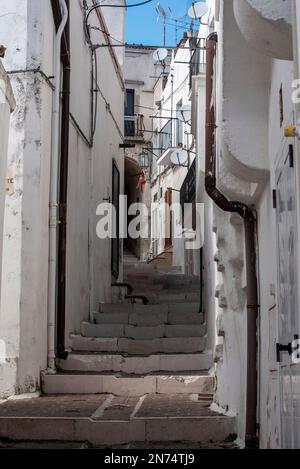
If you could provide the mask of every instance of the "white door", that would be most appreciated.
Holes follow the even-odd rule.
[[[298,231],[299,211],[297,191],[297,176],[296,159],[294,153],[294,146],[286,144],[276,174],[276,181],[277,185],[276,192],[277,231],[278,249],[278,297],[279,331],[279,343],[277,347],[277,358],[280,365],[281,418],[282,448],[287,449],[300,448],[300,365],[295,361],[296,341],[299,335],[299,266],[299,250]]]

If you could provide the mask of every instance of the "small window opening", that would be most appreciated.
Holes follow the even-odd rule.
[[[284,122],[284,104],[283,95],[283,91],[282,84],[279,92],[280,106],[280,126],[282,129]]]

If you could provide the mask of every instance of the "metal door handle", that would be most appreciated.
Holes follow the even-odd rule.
[[[293,352],[297,350],[297,348],[293,347],[292,343],[285,345],[277,343],[276,345],[277,359],[277,363],[281,363],[281,354],[284,353],[288,353],[290,357],[293,353]],[[294,341],[295,341],[299,340],[299,336],[297,335],[294,336]]]

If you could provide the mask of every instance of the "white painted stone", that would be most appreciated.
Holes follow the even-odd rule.
[[[159,312],[160,313],[151,313],[153,314],[145,313],[134,313],[130,314],[129,319],[129,325],[138,326],[151,326],[153,327],[162,325],[167,323],[168,316],[167,312],[163,313]]]
[[[134,357],[124,357],[120,355],[100,354],[81,355],[71,353],[67,360],[58,360],[58,368],[63,371],[94,372],[120,372],[128,374],[144,374],[163,371],[168,372],[198,371],[203,370],[208,370],[212,364],[211,355],[206,353],[200,354],[183,354],[165,355],[159,354],[146,357],[132,356]]]
[[[156,393],[164,395],[173,394],[197,394],[210,395],[213,393],[214,381],[213,377],[209,376],[195,375],[187,375],[173,374],[169,376],[158,375],[140,376],[131,376],[131,377],[115,374],[68,374],[67,372],[63,374],[43,374],[42,379],[42,387],[43,393],[47,395],[72,394],[112,394],[116,396],[124,396],[139,397],[147,394]]]
[[[168,307],[169,313],[180,314],[195,314],[199,313],[200,303],[196,302],[197,303],[189,302],[184,303],[169,303]]]
[[[72,374],[44,374],[42,377],[42,387],[44,394],[48,394],[52,395],[59,394],[99,394],[104,393],[103,375],[90,375],[86,374],[84,375],[80,374],[76,375]]]
[[[137,314],[141,314],[146,315],[144,314],[149,314],[149,315],[162,313],[163,314],[167,314],[168,312],[168,305],[164,304],[158,305],[148,305],[134,304],[133,307],[133,313]]]
[[[174,376],[161,376],[157,377],[157,393],[162,394],[188,394],[192,393],[205,395],[208,394],[208,395],[213,394],[214,382],[214,378],[210,376],[199,376],[195,375],[191,376],[183,376],[178,375]]]
[[[196,337],[197,338],[191,337],[185,337],[183,338],[167,338],[161,339],[162,345],[162,350],[159,350],[163,353],[169,354],[180,353],[195,353],[204,352],[206,344],[206,339],[201,337],[200,338]]]
[[[98,354],[85,355],[75,354],[71,353],[67,360],[58,360],[58,369],[65,371],[69,371],[100,372],[111,372],[109,371],[120,372],[121,370],[121,364],[122,358],[120,355]]]
[[[207,443],[211,441],[218,442],[223,442],[227,436],[235,432],[235,419],[231,417],[213,416],[214,417],[168,418],[135,418],[130,421],[98,421],[85,418],[23,418],[19,419],[13,418],[0,418],[0,437],[18,441],[72,441],[76,442],[86,441],[95,446],[112,446],[137,442],[161,442],[184,441]]]
[[[170,419],[166,418],[156,419],[147,419],[146,424],[146,438],[148,442],[186,441],[206,443],[211,441],[222,442],[229,436],[227,435],[234,433],[235,423],[235,419],[228,417],[206,417],[192,418],[194,417],[188,419],[174,418]]]
[[[127,313],[128,315],[133,312],[134,305],[125,303],[123,304],[114,304],[104,303],[100,303],[100,304],[99,308],[101,313],[109,314],[122,313]]]
[[[160,371],[160,355],[153,355],[148,357],[126,357],[122,363],[122,372],[128,374],[135,374],[140,375]]]
[[[164,337],[165,333],[165,328],[164,324],[159,326],[153,327],[141,327],[129,326],[125,327],[125,335],[128,339],[129,338],[140,340],[148,340],[160,338]]]
[[[190,324],[195,325],[199,325],[203,324],[204,318],[203,314],[195,313],[190,313],[182,312],[178,313],[171,312],[168,316],[168,324],[171,325],[186,325]]]
[[[184,354],[180,355],[159,355],[160,361],[159,370],[163,371],[174,372],[193,371],[208,370],[211,365],[211,357],[206,354]]]
[[[89,337],[85,337],[78,335],[71,335],[71,346],[72,350],[76,351],[91,352],[116,352],[119,350],[118,345],[118,338],[105,338]]]
[[[149,340],[133,340],[125,338],[121,338],[118,342],[118,351],[121,353],[125,353],[131,355],[149,355],[159,353],[173,354],[180,353],[191,353],[202,352],[205,350],[206,340],[205,338],[188,338],[164,338]]]
[[[95,313],[94,316],[94,320],[96,324],[116,324],[120,325],[122,324],[127,325],[129,316],[128,313],[124,312],[120,312],[116,313]]]
[[[121,376],[104,375],[102,379],[103,383],[103,392],[111,394],[118,396],[139,397],[156,392],[156,376],[127,377]]]
[[[194,302],[199,301],[200,297],[200,293],[196,292],[186,292],[181,290],[181,293],[162,294],[158,296],[159,301],[164,302],[170,303],[171,302],[190,302],[188,301]]]
[[[174,337],[203,337],[206,333],[206,325],[200,325],[194,324],[196,325],[169,325],[165,326],[165,337],[169,338]]]
[[[118,349],[120,353],[126,353],[130,355],[150,355],[156,353],[163,353],[162,339],[142,340],[134,340],[126,338],[121,338],[118,342]]]
[[[83,336],[86,337],[98,337],[107,338],[124,337],[125,327],[124,325],[113,324],[111,325],[103,325],[87,323],[82,323],[81,330]]]

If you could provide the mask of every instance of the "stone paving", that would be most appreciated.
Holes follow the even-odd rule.
[[[11,440],[22,441],[40,441],[39,445],[45,444],[57,446],[68,447],[69,441],[78,443],[70,443],[71,447],[81,448],[86,446],[101,447],[127,448],[135,449],[153,447],[156,441],[159,446],[166,445],[173,445],[177,437],[179,441],[189,441],[181,447],[202,447],[214,441],[215,445],[219,446],[218,442],[226,439],[234,429],[234,419],[229,418],[215,413],[210,410],[211,401],[198,394],[184,395],[164,395],[152,394],[139,397],[121,397],[110,395],[90,395],[46,396],[38,398],[10,400],[0,403],[0,440],[3,448],[15,445]],[[60,443],[51,443],[56,441]]]

